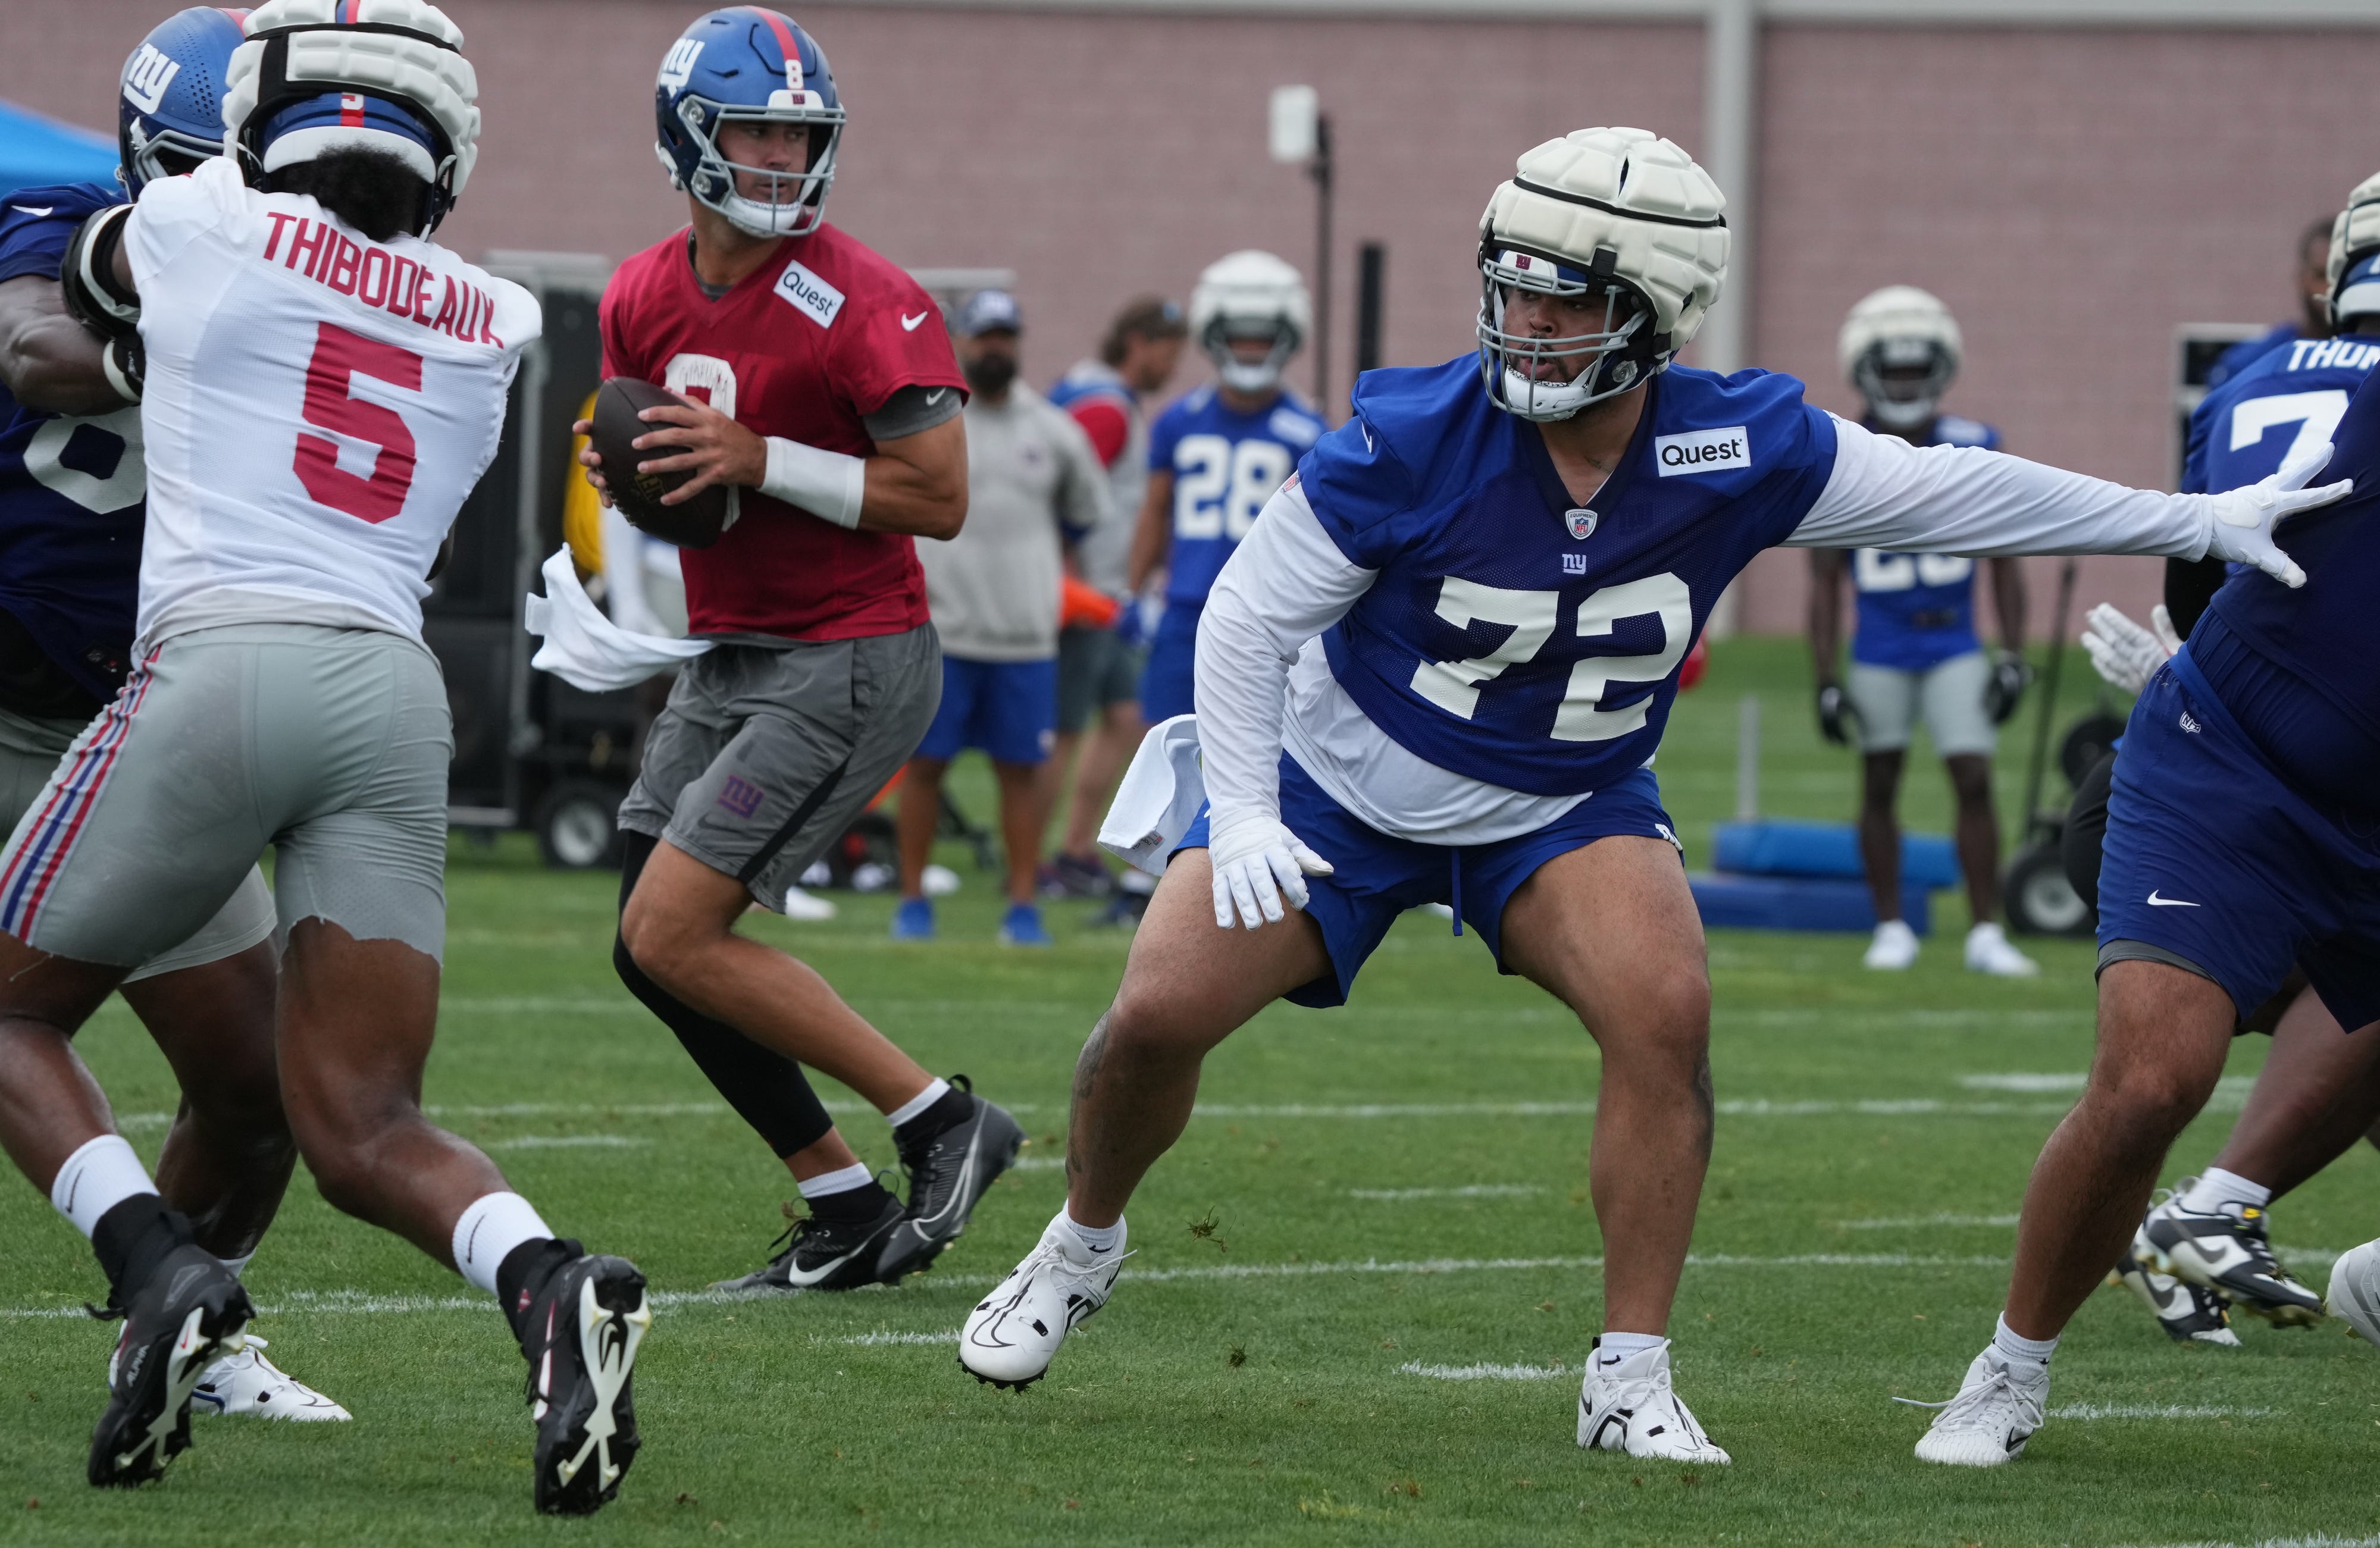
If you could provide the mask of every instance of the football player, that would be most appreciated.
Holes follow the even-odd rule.
[[[2293,254],[2292,285],[2301,305],[2300,316],[2274,325],[2265,334],[2230,345],[2209,369],[2205,384],[2211,392],[2277,350],[2297,342],[2318,340],[2331,336],[2334,329],[2327,308],[2331,277],[2326,271],[2334,218],[2325,215],[2302,229]]]
[[[186,175],[222,151],[219,98],[245,13],[193,6],[160,24],[128,57],[119,85],[120,189],[93,184],[19,188],[0,210],[0,826],[14,828],[78,735],[122,685],[131,658],[145,485],[139,408],[110,372],[105,340],[66,312],[58,265],[78,226],[155,178]],[[278,1209],[297,1153],[281,1104],[273,1051],[274,911],[261,876],[252,868],[222,910],[194,935],[128,974],[120,988],[172,1064],[186,1094],[161,1153],[156,1185],[166,1204],[188,1216],[194,1240],[239,1273]],[[254,1336],[200,1376],[193,1411],[337,1421],[346,1409],[279,1371]],[[90,1236],[97,1222],[79,1179],[133,1160],[126,1141],[109,1132],[68,1156],[49,1183],[53,1202]]]
[[[2360,187],[2332,225],[2330,310],[2352,330],[2341,338],[2289,344],[2209,396],[2192,427],[2193,478],[2215,489],[2278,463],[2278,471],[2244,493],[2325,478],[2350,497],[2288,526],[2289,552],[2313,578],[2293,589],[2259,568],[2235,568],[2171,659],[2155,667],[2133,708],[2114,766],[2099,877],[2098,1041],[2084,1094],[2044,1146],[2026,1192],[2008,1298],[1995,1335],[1916,1448],[1923,1460],[1985,1467],[2013,1460],[2043,1422],[2051,1356],[2070,1318],[2105,1272],[2142,1235],[2174,1274],[2246,1301],[2278,1321],[2309,1321],[2322,1307],[2271,1258],[2263,1213],[2272,1195],[2347,1148],[2369,1120],[2355,1071],[2380,1010],[2380,820],[2370,773],[2380,762],[2380,677],[2362,667],[2375,646],[2370,591],[2380,563],[2373,508],[2380,500],[2380,394],[2374,391],[2366,313],[2380,306],[2380,178]],[[2169,1144],[2215,1091],[2236,1027],[2283,989],[2301,971],[2331,1027],[2310,1018],[2279,1070],[2248,1136],[2180,1196],[2142,1216]],[[2380,1242],[2354,1249],[2334,1265],[2326,1304],[2368,1337],[2380,1337]]]
[[[1150,433],[1148,482],[1128,566],[1129,590],[1141,594],[1160,567],[1165,573],[1162,615],[1156,624],[1139,692],[1144,717],[1152,723],[1192,711],[1196,638],[1203,607],[1222,566],[1305,453],[1327,428],[1316,411],[1281,381],[1283,372],[1311,330],[1311,301],[1295,268],[1269,253],[1243,249],[1205,269],[1191,296],[1188,334],[1212,362],[1218,381],[1187,394],[1159,415]]]
[[[451,723],[437,662],[419,639],[426,576],[459,506],[492,458],[520,351],[540,329],[535,301],[425,239],[466,185],[476,153],[476,86],[455,27],[425,0],[273,0],[250,14],[222,90],[227,151],[186,176],[149,177],[136,204],[99,211],[77,229],[60,272],[67,308],[106,335],[111,380],[139,398],[149,486],[131,672],[105,712],[80,734],[0,854],[0,1141],[37,1183],[113,1132],[106,1107],[69,1037],[130,971],[190,937],[252,881],[261,849],[275,846],[277,922],[287,941],[277,1000],[278,1072],[291,1131],[320,1189],[335,1206],[398,1233],[498,1298],[530,1364],[538,1507],[585,1513],[613,1495],[638,1446],[629,1378],[650,1314],[636,1268],[559,1240],[478,1150],[427,1123],[417,1096],[437,1016]],[[68,1210],[89,1227],[124,1327],[88,1467],[93,1484],[138,1483],[186,1445],[191,1393],[208,1361],[240,1348],[252,1309],[237,1275],[171,1210],[127,1148],[82,1168]]]
[[[1147,400],[1162,390],[1175,371],[1187,330],[1181,306],[1169,299],[1147,296],[1129,302],[1111,321],[1097,357],[1076,361],[1051,389],[1049,401],[1069,411],[1088,436],[1109,475],[1109,502],[1098,527],[1074,544],[1070,561],[1082,581],[1121,602],[1128,596],[1130,553],[1149,478]],[[1050,876],[1059,891],[1076,897],[1104,897],[1114,884],[1096,844],[1097,823],[1115,781],[1145,730],[1138,699],[1146,653],[1136,638],[1137,611],[1124,607],[1114,627],[1070,624],[1061,631],[1057,743],[1052,763],[1063,780],[1064,830]]]
[[[2281,1325],[2309,1325],[2323,1315],[2322,1300],[2282,1265],[2270,1246],[2270,1203],[2355,1145],[2380,1116],[2380,1039],[2348,1037],[2298,970],[2269,1000],[2241,1014],[2238,1031],[2269,1033],[2273,1046],[2238,1120],[2207,1170],[2155,1201],[2116,1268],[2117,1276],[2144,1300],[2174,1340],[2237,1345],[2227,1313],[2233,1304]],[[2300,441],[2326,442],[2380,352],[2380,252],[2349,254],[2342,236],[2339,266],[2325,292],[2323,333],[2277,349],[2209,393],[2192,417],[2186,445],[2184,490],[2230,489],[2267,478]],[[2092,610],[2083,642],[2102,677],[2128,693],[2140,694],[2204,614],[2175,597],[2144,628],[2106,605]],[[2067,870],[2079,893],[2095,908],[2115,755],[2111,753],[2078,787],[2065,833]],[[2350,213],[2380,193],[2377,176],[2350,195]]]
[[[943,671],[913,538],[953,537],[966,515],[965,388],[937,308],[910,276],[822,218],[846,113],[820,45],[778,11],[736,6],[699,17],[664,54],[655,92],[661,157],[688,198],[691,224],[622,265],[600,305],[605,373],[658,381],[688,401],[647,411],[641,467],[692,473],[670,502],[727,484],[741,514],[713,546],[680,553],[691,633],[721,643],[680,671],[619,817],[626,845],[614,963],[625,984],[678,1036],[698,1066],[790,1170],[809,1207],[767,1264],[724,1288],[784,1291],[887,1284],[932,1263],[1023,1142],[1005,1111],[925,1070],[869,1025],[808,965],[733,929],[752,902],[782,911],[789,889],[906,761],[934,719]],[[906,1204],[882,1187],[838,1132],[796,1059],[843,1081],[886,1115],[910,1183]],[[581,454],[600,483],[600,457]]]
[[[1973,622],[1974,561],[1965,555],[1890,553],[1864,548],[1851,553],[1813,550],[1809,632],[1816,666],[1818,718],[1826,739],[1845,745],[1855,733],[1864,756],[1860,842],[1878,922],[1864,964],[1873,970],[1905,970],[1917,960],[1919,941],[1902,917],[1897,798],[1906,753],[1920,712],[1951,780],[1957,808],[1957,842],[1973,918],[1963,954],[1969,970],[2002,976],[2033,976],[2039,968],[2010,943],[1998,921],[1998,828],[1991,793],[1996,727],[2012,715],[2029,676],[2022,657],[2026,600],[2021,567],[2013,558],[1993,560],[1994,598],[2003,648],[1995,660],[1981,649]],[[1853,307],[1840,333],[1839,352],[1844,372],[1865,401],[1864,427],[1925,445],[1999,447],[1993,427],[1938,410],[1961,362],[1962,343],[1956,320],[1939,299],[1913,286],[1878,289]],[[1848,688],[1838,681],[1840,580],[1849,569],[1858,612]]]
[[[1574,1010],[1602,1051],[1590,1177],[1606,1248],[1604,1322],[1577,1407],[1579,1444],[1685,1463],[1726,1461],[1673,1391],[1666,1324],[1686,1252],[1713,1128],[1706,949],[1677,843],[1650,766],[1688,650],[1727,583],[1767,547],[2222,554],[2295,574],[2269,538],[2272,521],[2337,492],[2177,496],[2135,491],[1975,447],[1918,447],[1816,411],[1792,378],[1755,370],[1726,377],[1671,365],[1721,293],[1729,245],[1719,189],[1680,148],[1641,129],[1583,129],[1527,151],[1482,217],[1477,353],[1434,368],[1372,371],[1356,387],[1354,419],[1319,441],[1223,569],[1200,621],[1196,713],[1208,807],[1181,838],[1131,949],[1122,986],[1078,1062],[1068,1144],[1069,1199],[1033,1252],[965,1321],[959,1359],[983,1380],[1016,1386],[1042,1376],[1068,1329],[1107,1301],[1126,1246],[1125,1203],[1190,1117],[1203,1054],[1274,998],[1334,1006],[1402,911],[1437,901],[1475,927],[1504,970],[1530,977]]]

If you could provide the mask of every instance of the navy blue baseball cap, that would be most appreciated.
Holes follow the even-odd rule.
[[[962,304],[953,320],[953,330],[959,337],[972,338],[992,332],[1021,333],[1021,312],[1014,296],[1007,290],[985,289],[973,293]]]

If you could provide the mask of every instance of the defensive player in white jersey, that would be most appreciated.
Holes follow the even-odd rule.
[[[1451,904],[1500,959],[1573,1008],[1602,1050],[1590,1175],[1605,1250],[1604,1321],[1578,1405],[1578,1444],[1688,1463],[1727,1461],[1672,1391],[1666,1326],[1684,1261],[1714,1125],[1703,935],[1650,767],[1687,651],[1726,584],[1761,550],[1779,544],[1991,554],[2036,551],[2216,552],[2300,578],[2269,537],[2273,521],[2337,491],[2174,496],[2135,491],[1973,447],[1918,447],[1812,409],[1791,378],[1754,370],[1725,378],[1670,366],[1720,293],[1728,251],[1719,189],[1681,149],[1641,129],[1589,129],[1530,150],[1482,217],[1477,357],[1363,377],[1351,422],[1321,439],[1222,569],[1199,627],[1195,710],[1208,809],[1179,833],[1162,817],[1144,848],[1175,851],[1133,945],[1120,990],[1078,1062],[1069,1137],[1067,1203],[1032,1253],[965,1321],[958,1356],[982,1380],[1019,1386],[1042,1375],[1068,1330],[1107,1300],[1125,1251],[1125,1203],[1190,1118],[1203,1054],[1274,998],[1335,1005],[1399,912],[1430,901]]]
[[[425,240],[468,179],[480,115],[458,29],[424,0],[273,0],[251,14],[229,70],[224,110],[231,153],[87,221],[65,259],[68,305],[117,332],[118,356],[140,380],[150,479],[133,671],[122,693],[82,736],[0,854],[0,1142],[37,1186],[113,1124],[68,1038],[131,968],[184,937],[224,905],[268,843],[276,849],[276,903],[285,940],[277,1032],[282,1091],[300,1153],[327,1200],[407,1238],[501,1300],[532,1367],[538,1506],[582,1514],[611,1496],[638,1445],[628,1379],[650,1314],[638,1271],[554,1236],[482,1154],[425,1121],[418,1098],[437,1011],[451,721],[437,664],[419,639],[425,577],[461,503],[493,456],[518,356],[541,325],[534,300]],[[128,1150],[79,1178],[124,1331],[89,1462],[93,1483],[140,1482],[187,1444],[189,1395],[203,1365],[239,1344],[253,1309],[231,1268],[197,1245]]]

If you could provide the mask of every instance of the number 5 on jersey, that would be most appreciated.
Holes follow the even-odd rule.
[[[373,341],[326,321],[319,324],[316,346],[306,369],[303,416],[309,425],[329,435],[299,434],[296,441],[294,471],[314,502],[375,525],[399,514],[414,478],[416,441],[400,415],[386,405],[354,395],[357,377],[416,393],[421,389],[423,357],[391,345]],[[339,465],[340,445],[330,434],[374,448],[370,475],[354,474]]]
[[[1661,648],[1646,656],[1585,656],[1574,661],[1549,733],[1558,742],[1597,742],[1628,735],[1646,724],[1650,698],[1610,711],[1597,706],[1612,683],[1659,683],[1670,677],[1688,650],[1693,628],[1691,593],[1675,574],[1665,573],[1595,591],[1579,603],[1572,634],[1579,639],[1611,635],[1621,619],[1657,615],[1665,633]],[[1484,623],[1509,625],[1512,632],[1486,655],[1467,659],[1420,662],[1410,685],[1417,695],[1465,720],[1474,719],[1482,687],[1513,665],[1533,660],[1553,635],[1562,600],[1560,592],[1505,589],[1450,575],[1443,580],[1435,613],[1458,629]]]

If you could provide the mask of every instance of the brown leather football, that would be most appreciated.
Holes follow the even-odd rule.
[[[685,401],[667,389],[635,378],[614,377],[601,384],[591,414],[590,448],[601,460],[601,471],[615,505],[634,526],[673,545],[701,550],[716,543],[724,529],[729,507],[729,488],[712,484],[682,504],[664,505],[661,497],[679,488],[693,476],[684,471],[638,473],[638,462],[674,455],[669,448],[649,447],[640,453],[632,444],[636,437],[664,427],[639,419],[641,410]]]

